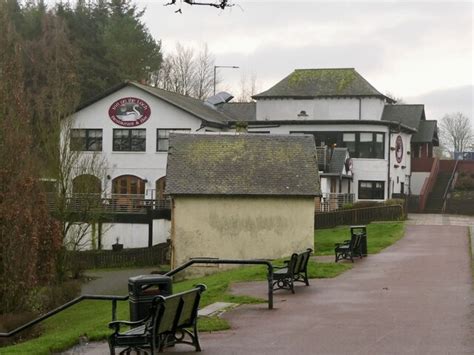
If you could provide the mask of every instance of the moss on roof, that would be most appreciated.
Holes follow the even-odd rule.
[[[332,69],[297,69],[270,89],[262,93],[255,95],[254,98],[289,97],[300,97],[311,98],[315,97],[348,96],[369,96],[386,97],[378,91],[353,68],[334,68]]]
[[[319,194],[319,179],[315,149],[314,138],[309,136],[268,136],[245,134],[235,135],[195,134],[172,134],[170,136],[170,146],[168,158],[166,192],[172,194],[231,195],[268,195],[291,196],[315,196]]]

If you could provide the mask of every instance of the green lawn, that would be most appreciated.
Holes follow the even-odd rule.
[[[104,339],[112,332],[106,327],[111,318],[111,301],[86,301],[76,305],[44,322],[43,327],[43,335],[36,339],[5,348],[0,348],[0,354],[20,353],[47,354],[68,349],[78,342],[79,337],[85,335],[91,340],[99,340]],[[227,293],[230,284],[234,282],[261,280],[266,280],[266,266],[248,266],[218,273],[205,277],[174,283],[174,292],[179,292],[190,288],[197,283],[207,284],[208,289],[203,295],[201,307],[217,301],[232,302],[241,304],[267,302],[263,299],[258,299],[248,296],[238,296]],[[403,222],[395,222],[391,223],[372,223],[367,226],[368,240],[368,253],[375,253],[392,244],[403,236],[404,228]],[[350,238],[348,226],[331,229],[315,231],[315,245],[316,255],[334,255],[334,244]],[[309,278],[326,278],[335,277],[353,266],[349,264],[321,263],[309,261],[308,270]],[[199,320],[199,330],[204,331],[229,329],[229,325],[225,320],[216,317],[212,318],[203,318]],[[128,302],[118,302],[118,319],[127,319],[129,314]]]
[[[388,223],[372,223],[367,226],[367,245],[369,254],[374,254],[391,245],[402,237],[404,233],[404,222],[390,222]],[[315,230],[315,255],[334,255],[334,244],[346,240],[350,239],[350,230],[349,226],[336,227],[338,228]]]
[[[15,353],[48,354],[68,349],[78,342],[80,336],[85,335],[91,340],[105,339],[111,332],[106,325],[111,319],[111,301],[85,301],[45,321],[43,327],[44,331],[41,337],[9,347],[0,348],[0,354]],[[217,301],[232,302],[240,304],[266,302],[266,300],[245,296],[237,296],[227,293],[228,286],[233,282],[260,280],[266,280],[266,266],[248,266],[222,272],[200,278],[173,283],[173,292],[179,292],[190,288],[197,283],[207,284],[208,289],[202,296],[201,307]],[[322,264],[309,261],[308,270],[309,278],[328,278],[336,276],[352,267],[347,264]],[[221,330],[230,328],[228,323],[221,318],[201,318],[198,324],[201,331]],[[117,319],[128,319],[128,302],[118,302]]]

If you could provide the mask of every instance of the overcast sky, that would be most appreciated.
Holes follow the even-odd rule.
[[[167,0],[137,1],[147,9],[143,19],[154,37],[161,40],[165,52],[173,51],[177,42],[197,48],[207,43],[216,60],[216,65],[236,65],[241,69],[220,69],[219,73],[222,83],[220,88],[237,93],[241,76],[256,74],[259,89],[264,91],[297,68],[353,67],[382,93],[391,93],[409,103],[425,103],[428,119],[439,119],[446,113],[461,111],[474,121],[473,93],[473,27],[474,7],[472,1],[350,1],[259,1],[233,0],[235,7],[220,10],[209,7],[182,5],[182,14],[175,14],[176,6],[162,6]]]

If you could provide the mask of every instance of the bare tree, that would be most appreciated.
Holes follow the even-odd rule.
[[[213,88],[213,71],[215,62],[214,57],[210,53],[207,44],[204,44],[201,50],[198,54],[195,61],[195,69],[194,92],[194,97],[198,99],[202,100],[206,98],[211,95]]]
[[[59,157],[59,164],[57,174],[55,178],[57,185],[57,192],[54,196],[55,216],[61,223],[64,245],[69,250],[80,250],[86,247],[97,248],[95,234],[90,232],[97,225],[102,223],[107,212],[102,199],[102,192],[108,189],[103,184],[108,181],[107,176],[108,168],[107,161],[100,152],[84,152],[74,147],[76,143],[71,140],[71,134],[74,117],[70,117],[62,121],[61,125]]]
[[[456,152],[462,152],[471,146],[474,141],[474,134],[470,119],[461,112],[446,114],[441,120],[439,126],[441,140],[446,147]]]
[[[258,86],[257,85],[257,76],[255,73],[251,73],[250,78],[246,74],[242,74],[240,81],[240,91],[236,101],[239,102],[249,102],[253,101],[252,96],[256,94]]]
[[[212,93],[213,85],[214,56],[209,51],[207,44],[204,44],[201,50],[196,54],[193,48],[189,47],[185,47],[178,43],[176,47],[176,53],[165,56],[160,69],[158,73],[154,73],[151,78],[151,83],[158,87],[166,90],[193,97],[202,100],[206,98]],[[218,77],[215,81],[218,82]]]
[[[403,98],[396,95],[390,92],[386,92],[388,93],[385,93],[385,96],[395,101],[394,104],[405,104],[405,102]]]
[[[176,54],[168,59],[172,68],[170,79],[172,91],[179,93],[183,95],[188,95],[192,94],[195,77],[194,52],[192,48],[186,48],[179,43],[176,46]]]

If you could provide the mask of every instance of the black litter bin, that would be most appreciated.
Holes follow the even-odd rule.
[[[141,275],[129,278],[128,287],[129,294],[130,316],[130,321],[137,321],[145,318],[148,316],[152,301],[157,295],[168,296],[172,294],[172,280],[170,277],[162,275]]]
[[[367,233],[366,226],[364,225],[358,225],[356,226],[351,226],[350,228],[351,234],[351,238],[355,235],[360,235],[361,237],[361,250],[362,256],[366,257],[367,255]]]

